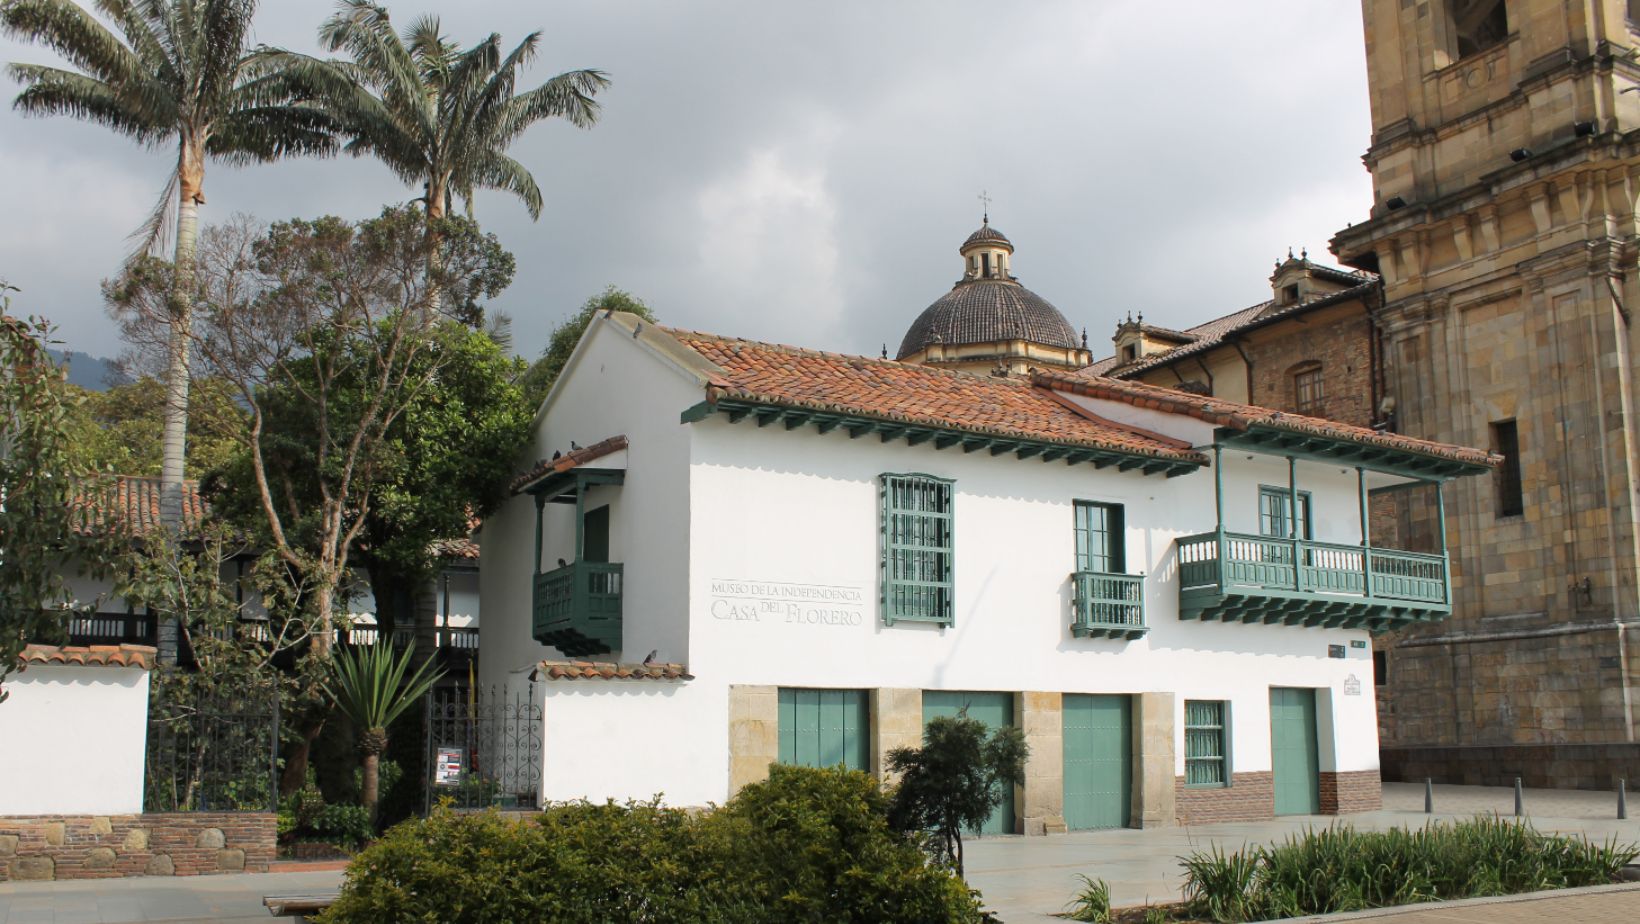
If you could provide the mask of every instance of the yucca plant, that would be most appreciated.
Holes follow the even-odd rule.
[[[408,708],[422,698],[444,674],[427,661],[406,677],[416,652],[409,648],[397,655],[383,639],[376,644],[339,651],[331,660],[330,673],[324,683],[324,689],[336,707],[354,725],[362,770],[361,802],[370,810],[373,821],[379,796],[379,761],[388,744],[388,728]]]

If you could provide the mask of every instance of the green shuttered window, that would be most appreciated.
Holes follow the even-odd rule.
[[[953,622],[953,481],[917,474],[884,474],[881,478],[882,521],[882,597],[884,622],[891,625],[898,620],[928,621],[950,626]]]
[[[1125,572],[1124,511],[1122,505],[1084,501],[1074,501],[1076,560],[1077,571],[1120,574]]]
[[[1220,787],[1229,785],[1229,707],[1226,701],[1185,701],[1186,782],[1187,786]]]
[[[781,763],[815,767],[827,767],[841,764],[850,769],[869,771],[869,708],[866,690],[850,690],[780,688],[778,692],[778,758]]]

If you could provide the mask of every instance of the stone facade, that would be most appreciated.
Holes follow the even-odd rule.
[[[276,819],[273,813],[187,813],[93,816],[0,816],[0,881],[87,879],[156,875],[196,875],[229,872],[265,872],[276,855]]]
[[[1380,274],[1385,303],[1376,316],[1396,430],[1410,435],[1507,450],[1507,432],[1518,433],[1519,493],[1505,475],[1459,482],[1447,493],[1453,564],[1454,617],[1391,640],[1387,687],[1380,690],[1385,778],[1506,783],[1518,774],[1533,784],[1606,788],[1617,775],[1632,775],[1640,665],[1631,648],[1640,579],[1640,470],[1631,307],[1640,303],[1635,207],[1640,168],[1640,96],[1624,91],[1640,85],[1639,41],[1621,0],[1566,5],[1548,0],[1511,0],[1500,12],[1508,27],[1483,48],[1464,36],[1442,0],[1364,0],[1374,135],[1365,159],[1376,189],[1372,215],[1335,236],[1332,249],[1344,263]],[[1399,524],[1414,533],[1429,531],[1434,504],[1408,503]]]
[[[730,749],[730,792],[731,796],[748,784],[768,779],[768,766],[778,760],[778,689],[772,686],[735,685],[729,690]]]

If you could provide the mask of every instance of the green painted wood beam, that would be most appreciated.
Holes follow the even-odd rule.
[[[1051,462],[1064,457],[1070,453],[1070,449],[1063,447],[1054,447],[1043,450],[1041,457],[1044,462]]]
[[[842,418],[828,416],[816,419],[816,426],[819,433],[823,435],[831,432],[837,428],[842,422]]]
[[[956,445],[962,441],[963,437],[959,434],[947,433],[943,433],[935,438],[934,443],[936,450],[944,450]]]
[[[810,421],[811,415],[801,412],[787,412],[784,417],[785,426],[788,431],[798,429]]]
[[[711,416],[715,411],[714,405],[707,401],[702,401],[683,411],[680,417],[682,423],[688,424],[697,422]]]
[[[926,442],[933,438],[936,431],[921,429],[912,429],[907,432],[906,438],[908,446],[916,446]]]
[[[906,432],[908,428],[901,426],[884,425],[877,428],[880,434],[881,442],[886,443],[893,442]]]
[[[1041,445],[1033,444],[1024,444],[1017,449],[1016,454],[1019,459],[1023,460],[1042,453],[1044,450]]]

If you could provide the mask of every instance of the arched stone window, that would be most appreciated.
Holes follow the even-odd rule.
[[[1308,361],[1295,366],[1289,370],[1292,392],[1292,407],[1297,413],[1322,417],[1325,407],[1325,393],[1322,363],[1314,361]]]

